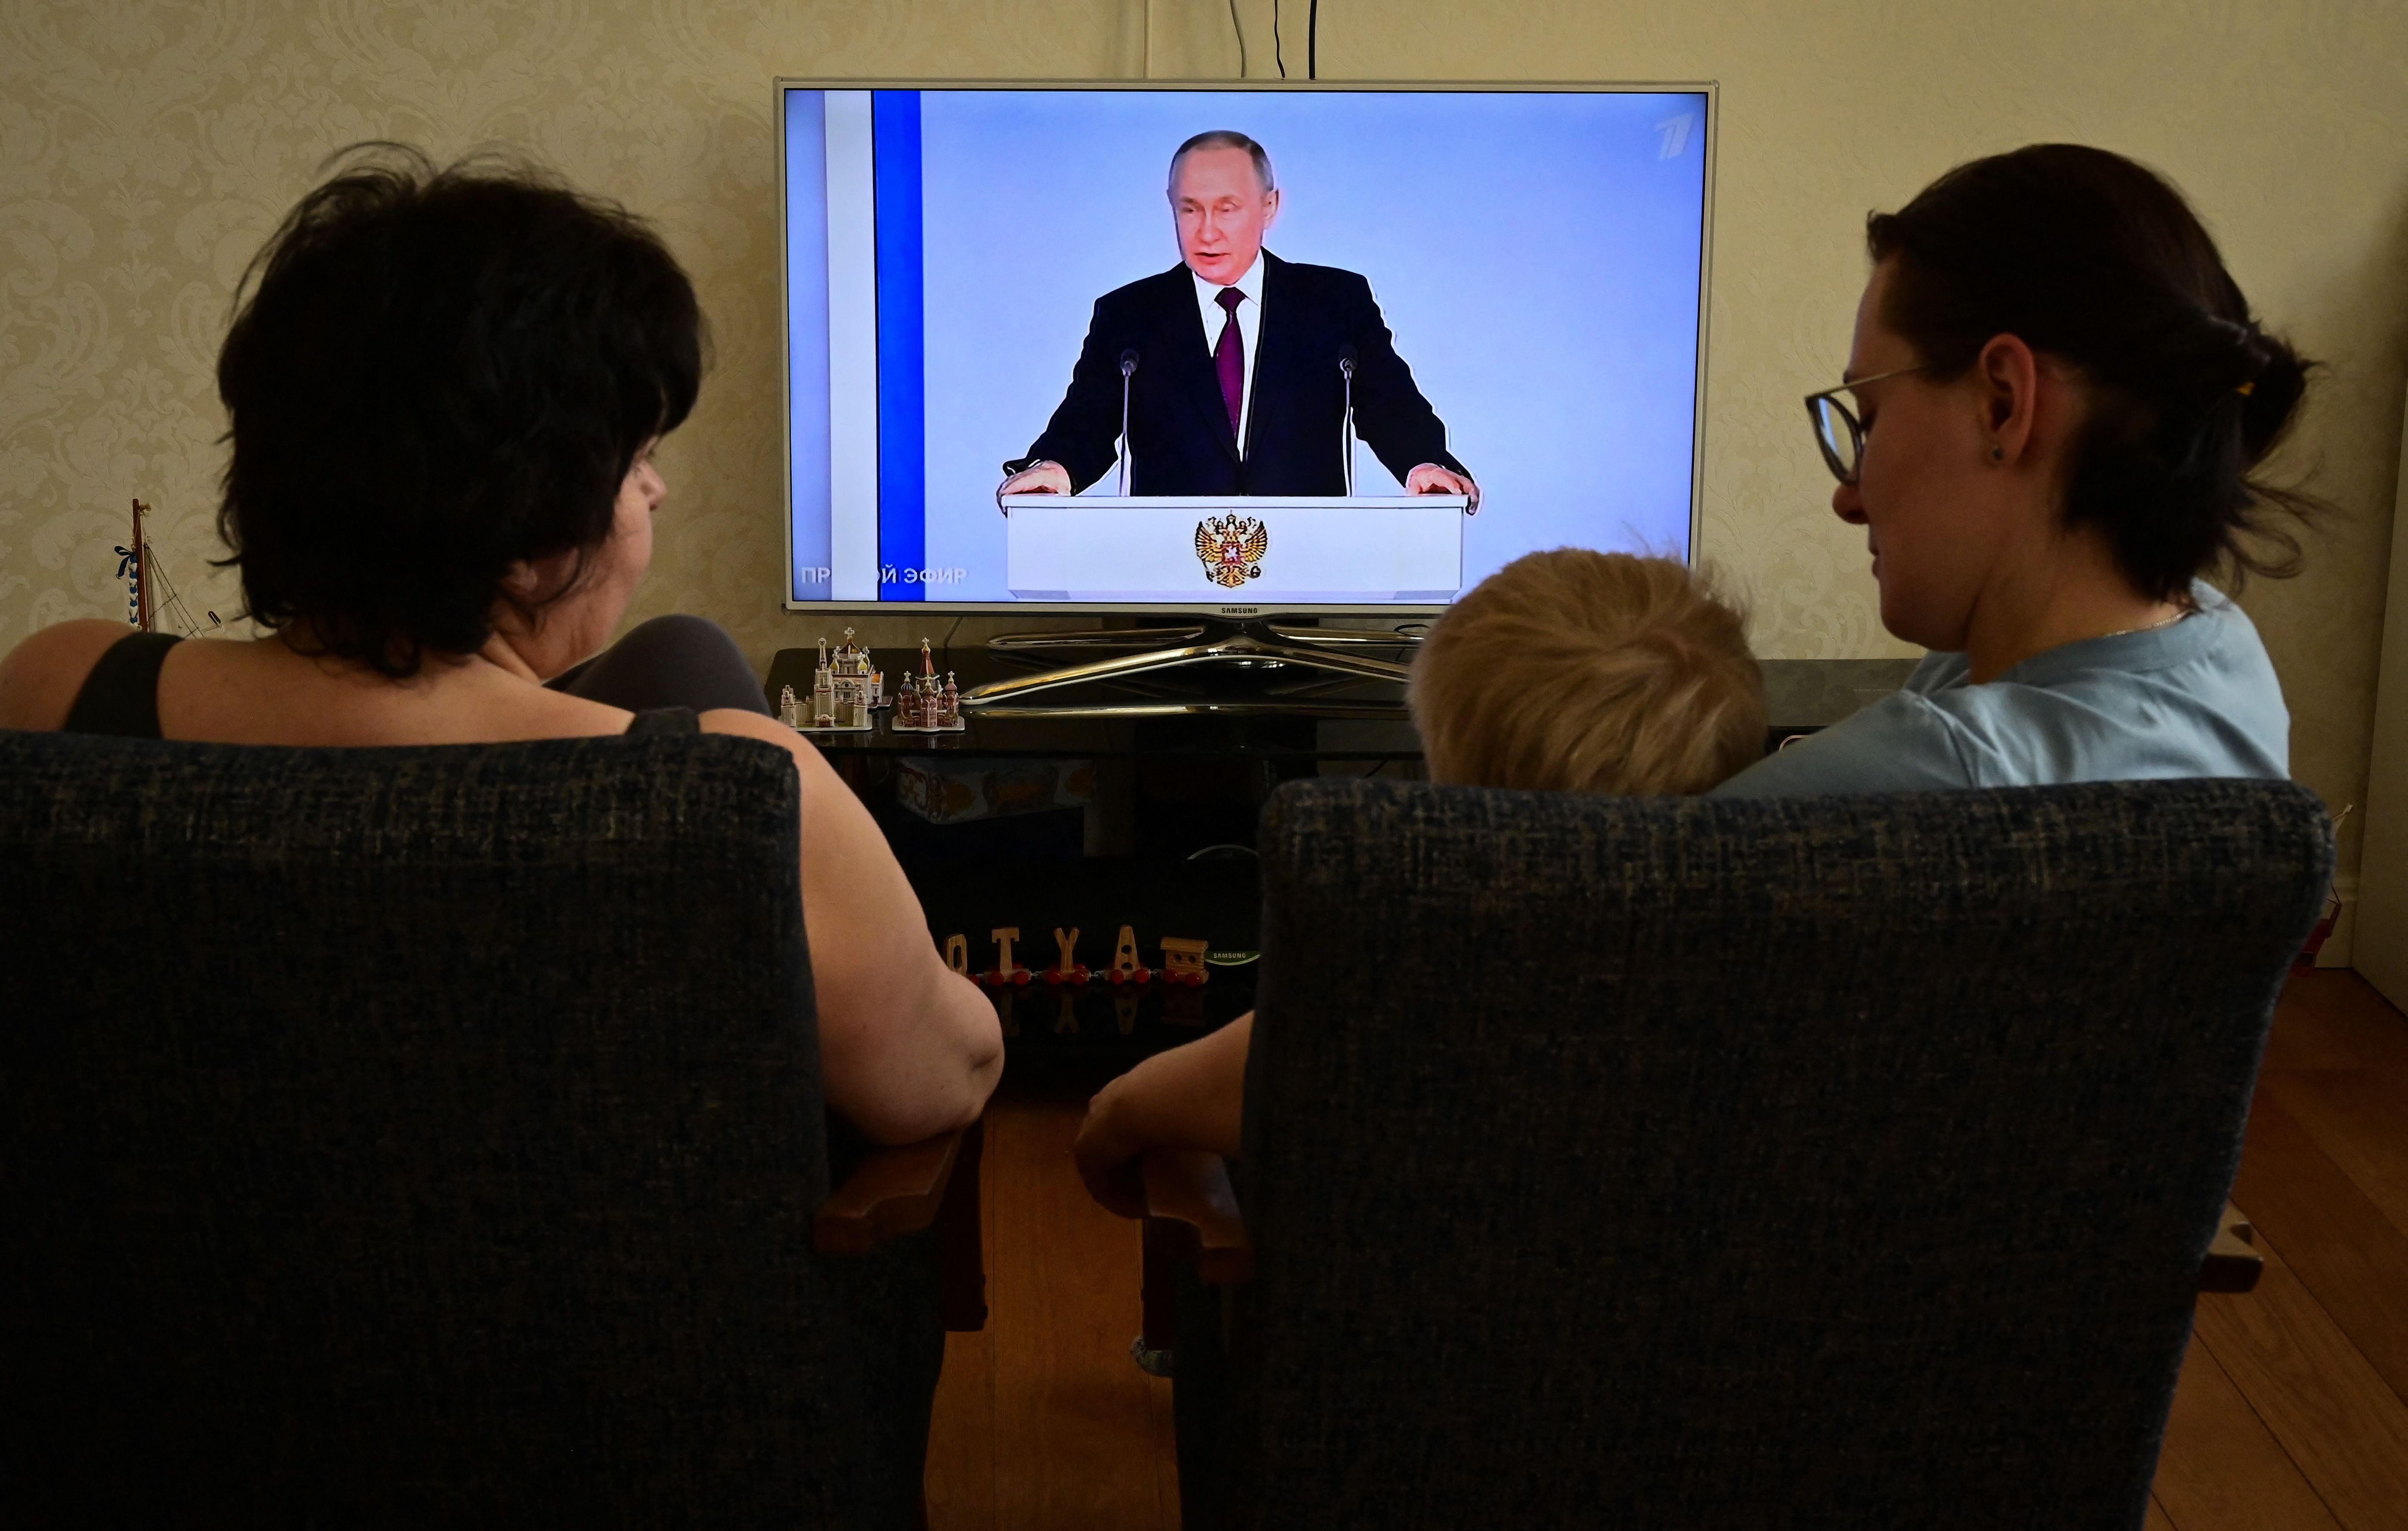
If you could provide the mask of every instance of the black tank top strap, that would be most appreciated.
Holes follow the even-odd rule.
[[[625,732],[627,737],[654,736],[695,734],[700,732],[698,713],[692,708],[674,707],[638,710]]]
[[[177,635],[137,631],[127,634],[103,652],[79,692],[63,726],[64,731],[147,738],[162,738],[156,691],[166,651],[181,640]]]
[[[174,635],[134,631],[109,647],[95,664],[72,704],[64,731],[146,738],[162,738],[157,704],[158,680],[167,650],[182,639]],[[638,710],[625,732],[628,737],[699,733],[699,714],[689,707]]]

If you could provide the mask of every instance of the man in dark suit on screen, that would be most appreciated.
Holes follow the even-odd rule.
[[[1365,277],[1338,268],[1284,262],[1262,248],[1281,203],[1266,150],[1244,134],[1213,130],[1187,139],[1171,161],[1168,189],[1182,260],[1179,266],[1111,292],[1098,301],[1068,391],[1026,457],[1009,464],[999,494],[1076,494],[1113,468],[1122,422],[1123,367],[1130,358],[1127,435],[1133,494],[1339,495],[1346,492],[1341,436],[1346,383],[1340,362],[1351,362],[1356,432],[1410,492],[1478,494],[1469,471],[1446,449],[1445,429],[1398,354]]]

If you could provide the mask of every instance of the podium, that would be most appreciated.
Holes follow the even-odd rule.
[[[1019,600],[1120,605],[1237,606],[1252,608],[1447,603],[1461,587],[1463,519],[1468,501],[1462,494],[1340,497],[1224,495],[1137,497],[1025,494],[999,498],[1007,522],[1007,588]]]

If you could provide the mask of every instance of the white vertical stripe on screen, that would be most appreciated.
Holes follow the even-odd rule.
[[[828,259],[828,355],[831,478],[831,594],[838,602],[878,598],[878,389],[875,199],[871,93],[865,91],[824,92]]]

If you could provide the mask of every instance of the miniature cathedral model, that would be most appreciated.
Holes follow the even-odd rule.
[[[930,641],[923,638],[919,673],[906,673],[896,696],[894,726],[897,731],[911,732],[953,731],[961,728],[958,692],[949,672],[940,686],[934,669]]]
[[[854,629],[846,628],[842,643],[832,657],[824,637],[820,640],[811,707],[811,727],[862,730],[871,727],[870,711],[883,700],[879,694],[882,677],[871,667],[869,653],[853,643]]]

